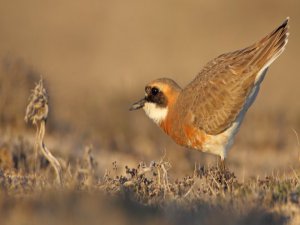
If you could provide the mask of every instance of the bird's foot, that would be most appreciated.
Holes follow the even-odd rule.
[[[218,165],[219,170],[224,173],[226,170],[226,166],[225,159],[222,159],[220,158]]]

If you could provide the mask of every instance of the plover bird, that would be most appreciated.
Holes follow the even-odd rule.
[[[269,34],[259,41],[252,45],[243,49],[223,54],[207,63],[193,81],[184,88],[181,88],[174,80],[167,78],[161,78],[153,81],[146,85],[145,90],[145,97],[131,106],[130,110],[135,110],[143,108],[146,114],[167,134],[178,144],[193,149],[218,155],[223,161],[232,145],[240,126],[247,111],[254,101],[259,91],[260,86],[269,67],[283,52],[288,41],[288,25],[289,17],[281,25]]]

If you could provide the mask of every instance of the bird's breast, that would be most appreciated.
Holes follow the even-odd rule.
[[[207,141],[208,135],[205,134],[205,132],[197,128],[192,124],[190,119],[180,117],[176,112],[171,111],[169,115],[167,116],[166,120],[163,121],[160,126],[164,131],[167,134],[178,144],[187,147],[195,149],[202,150],[203,145]]]

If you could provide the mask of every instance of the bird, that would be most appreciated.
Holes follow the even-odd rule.
[[[228,152],[232,146],[236,135],[247,111],[254,101],[258,93],[262,82],[270,66],[284,51],[288,41],[289,17],[287,17],[283,23],[259,41],[245,48],[220,55],[207,63],[198,74],[186,87],[182,88],[173,80],[169,78],[160,78],[152,81],[145,86],[145,96],[130,107],[130,111],[137,110],[142,108],[148,117],[154,121],[158,126],[178,144],[185,147],[213,154],[219,156],[220,164],[224,166],[224,162]]]

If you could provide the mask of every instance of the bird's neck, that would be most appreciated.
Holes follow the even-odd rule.
[[[176,109],[176,104],[178,97],[180,93],[180,92],[177,93],[172,95],[172,97],[168,99],[168,110],[166,116],[159,124],[159,125],[169,136],[171,133],[173,129],[174,131],[174,126],[177,122],[177,117],[178,113]]]

